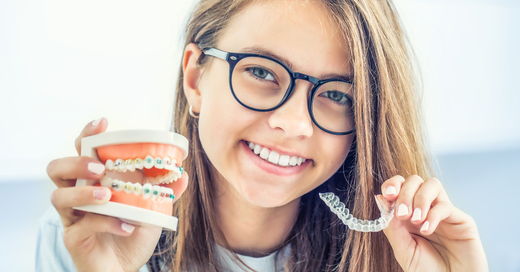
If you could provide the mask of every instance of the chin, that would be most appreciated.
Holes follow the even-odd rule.
[[[281,186],[276,186],[272,188],[264,183],[261,183],[260,188],[257,186],[250,186],[246,185],[242,187],[239,193],[245,200],[251,204],[259,207],[268,208],[280,207],[286,205],[298,197],[294,197],[294,189],[290,190],[279,187]]]

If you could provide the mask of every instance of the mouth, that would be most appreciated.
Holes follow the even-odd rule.
[[[111,202],[116,202],[146,209],[166,214],[172,216],[172,205],[175,199],[174,182],[185,176],[184,171],[179,163],[182,163],[182,153],[174,146],[162,144],[150,143],[138,143],[134,144],[126,144],[100,147],[96,150],[100,159],[105,165],[106,172],[97,185],[109,188],[112,192]]]
[[[294,155],[282,154],[268,148],[252,142],[245,141],[246,145],[251,149],[254,154],[265,161],[277,166],[288,167],[286,168],[292,167],[299,166],[306,162],[307,159]]]

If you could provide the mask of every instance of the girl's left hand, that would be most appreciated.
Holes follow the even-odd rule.
[[[470,216],[453,206],[439,180],[431,178],[425,180],[415,175],[405,179],[401,176],[395,176],[385,182],[382,186],[383,197],[387,200],[395,203],[395,215],[389,225],[384,231],[393,249],[395,257],[404,271],[489,271],[487,261],[475,222]]]

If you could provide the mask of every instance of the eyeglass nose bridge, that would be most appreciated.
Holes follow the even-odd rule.
[[[314,84],[315,86],[320,81],[319,79],[305,74],[294,72],[293,75],[294,80],[300,79],[303,80],[308,81]]]
[[[310,82],[314,85],[311,89],[311,91],[315,89],[320,80],[319,79],[305,74],[294,72],[289,70],[292,76],[292,81],[288,91],[287,91],[282,99],[281,103],[271,110],[273,110],[282,106],[292,95],[296,86],[296,80],[301,79],[299,80],[304,80]],[[309,111],[311,110],[310,107],[310,103],[309,105]],[[309,102],[310,102],[310,97],[309,99],[308,103]]]

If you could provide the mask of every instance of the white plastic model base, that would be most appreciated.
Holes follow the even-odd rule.
[[[188,140],[183,136],[172,132],[164,131],[142,130],[128,130],[126,131],[120,131],[108,132],[88,137],[82,139],[81,155],[90,157],[99,160],[96,150],[96,148],[104,146],[121,144],[142,143],[154,143],[165,144],[175,146],[181,150],[183,154],[183,160],[188,156]],[[100,205],[90,205],[74,207],[74,209],[110,216],[117,217],[126,222],[138,225],[149,224],[159,226],[169,230],[176,231],[178,218],[158,212],[142,208],[115,202],[110,202]],[[99,182],[96,180],[77,179],[76,186],[91,186]]]
[[[338,216],[346,226],[353,230],[364,232],[377,232],[382,230],[386,228],[391,220],[392,220],[395,206],[395,203],[393,203],[388,207],[384,206],[376,196],[375,198],[376,202],[381,213],[381,217],[376,220],[361,220],[354,217],[349,213],[349,209],[345,207],[345,204],[341,202],[337,196],[332,193],[320,193],[319,196],[326,204],[330,208],[332,212]]]

